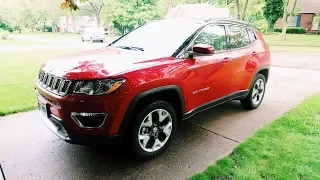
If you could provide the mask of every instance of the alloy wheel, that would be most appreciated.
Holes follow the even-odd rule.
[[[172,118],[169,112],[163,109],[156,109],[149,113],[143,120],[139,128],[138,134],[138,138],[139,144],[142,149],[147,152],[154,152],[158,150],[165,145],[169,138],[172,132]]]
[[[255,84],[253,88],[252,97],[252,101],[254,105],[255,103],[255,105],[260,103],[263,97],[265,88],[264,81],[262,79],[258,79]]]

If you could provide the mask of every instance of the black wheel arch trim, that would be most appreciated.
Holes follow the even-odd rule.
[[[177,85],[164,85],[166,86],[162,86],[150,89],[142,92],[136,95],[131,101],[122,120],[120,128],[118,133],[121,134],[122,134],[126,133],[126,129],[130,122],[136,106],[139,101],[145,97],[158,93],[165,91],[172,90],[176,91],[179,97],[180,103],[181,103],[182,113],[181,117],[183,117],[185,113],[185,104],[184,97],[182,93],[181,88]]]
[[[270,65],[266,65],[264,66],[263,66],[257,69],[254,76],[253,77],[253,78],[250,85],[249,89],[251,89],[254,84],[254,81],[259,72],[263,71],[261,70],[266,70],[267,68],[268,72],[268,76],[270,72],[269,73],[270,69]],[[266,79],[266,81],[268,81],[267,77],[265,77]]]

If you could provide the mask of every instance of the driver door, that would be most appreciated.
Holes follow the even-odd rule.
[[[228,64],[231,59],[227,56],[225,52],[228,51],[226,30],[224,25],[209,25],[203,29],[203,30],[194,40],[190,45],[188,49],[190,51],[194,45],[199,44],[207,44],[212,46],[216,49],[214,54],[197,54],[192,57],[186,58],[186,62],[188,69],[187,76],[185,80],[185,85],[187,92],[188,96],[187,107],[187,112],[191,112],[193,110],[198,110],[204,108],[212,103],[218,102],[220,98],[227,97],[231,90],[231,79],[232,71]]]

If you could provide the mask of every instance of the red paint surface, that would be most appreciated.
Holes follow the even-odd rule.
[[[185,112],[192,110],[198,106],[236,91],[248,89],[257,69],[264,65],[270,65],[270,54],[268,45],[265,43],[260,34],[256,32],[258,40],[254,44],[249,47],[215,54],[211,56],[196,56],[192,59],[176,59],[172,57],[154,57],[143,52],[123,50],[112,48],[104,48],[97,50],[83,52],[76,54],[61,56],[45,63],[42,67],[45,71],[51,71],[53,74],[74,80],[86,80],[112,78],[124,78],[127,80],[124,85],[112,94],[100,96],[90,96],[82,94],[68,94],[67,96],[61,97],[48,92],[40,87],[36,83],[36,88],[41,94],[54,101],[60,104],[61,108],[49,104],[50,112],[64,120],[66,123],[80,134],[101,135],[108,135],[117,134],[125,113],[132,99],[138,94],[142,92],[156,87],[175,84],[181,88],[185,102]],[[79,128],[70,116],[70,112],[105,112],[109,114],[105,125],[99,129],[85,129]],[[193,94],[192,92],[208,87],[209,89],[200,93]]]

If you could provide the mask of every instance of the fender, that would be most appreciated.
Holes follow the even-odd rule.
[[[180,87],[176,85],[164,85],[166,86],[162,86],[147,90],[142,92],[138,94],[132,99],[122,120],[121,125],[119,130],[119,134],[124,134],[127,127],[128,126],[134,112],[135,107],[136,107],[138,102],[143,98],[157,93],[169,90],[173,90],[177,92],[182,106],[182,113],[181,117],[183,117],[185,113],[185,107],[184,98]]]
[[[262,70],[268,69],[270,72],[270,65],[264,65],[266,66],[262,66],[257,69],[254,75],[250,85],[249,90],[251,90],[251,89],[254,84],[255,77],[256,77],[258,73]]]

